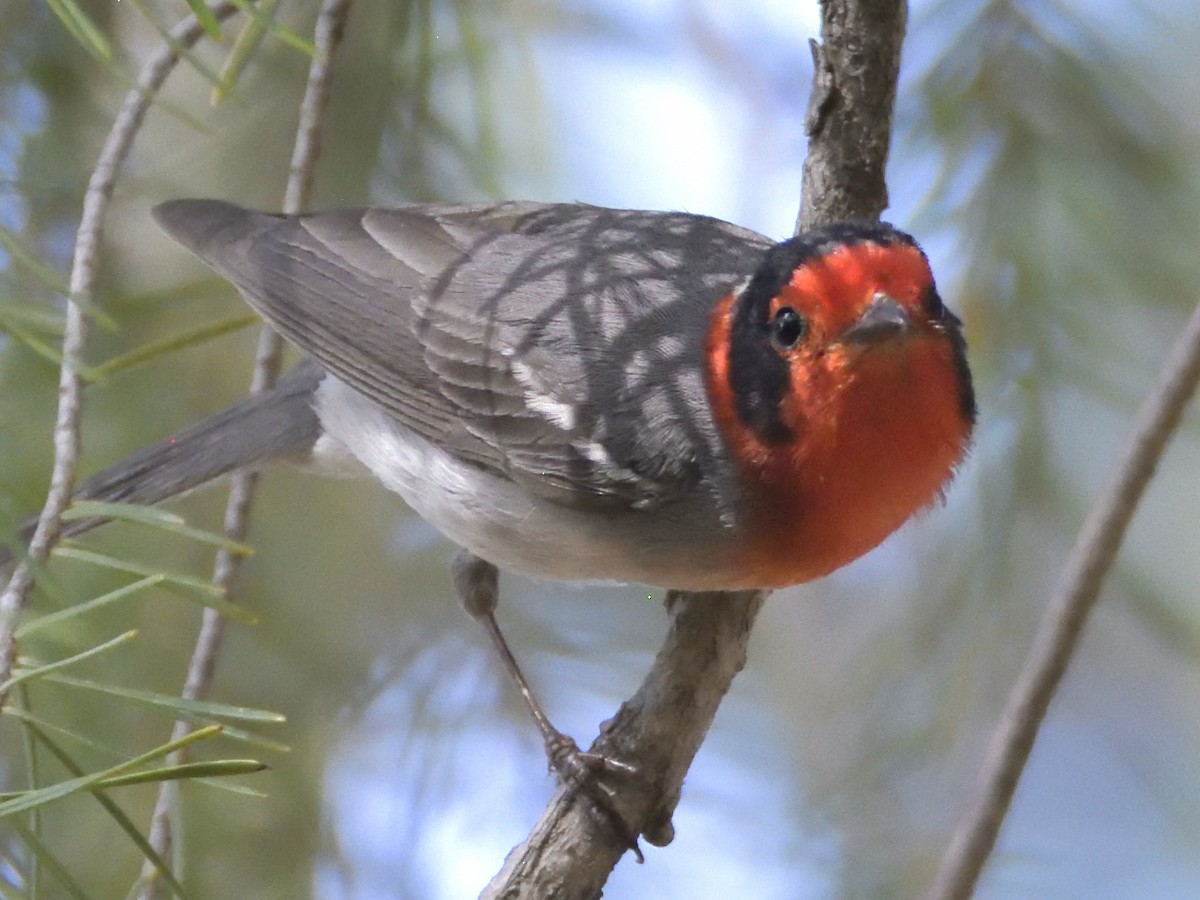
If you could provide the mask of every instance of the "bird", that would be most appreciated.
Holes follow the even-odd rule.
[[[551,725],[510,654],[494,618],[497,568],[553,580],[639,583],[680,590],[772,589],[813,581],[861,557],[942,496],[968,452],[977,412],[962,323],[943,302],[925,254],[909,234],[883,222],[835,222],[780,241],[718,219],[691,213],[614,209],[575,203],[416,204],[392,208],[358,207],[292,215],[257,212],[218,200],[186,199],[159,204],[152,214],[166,232],[235,286],[253,309],[307,358],[271,388],[85,481],[78,497],[153,504],[238,470],[286,460],[326,472],[370,474],[463,550],[452,567],[455,590],[496,643],[544,736],[552,764],[564,778],[619,762],[592,759]],[[98,523],[73,521],[67,527],[79,532]]]

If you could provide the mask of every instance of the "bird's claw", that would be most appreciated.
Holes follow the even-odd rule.
[[[633,775],[638,771],[636,767],[602,754],[580,750],[574,739],[560,732],[555,732],[546,740],[546,750],[550,767],[555,772],[566,782],[574,787],[577,782],[585,781],[595,774],[606,773]]]
[[[633,775],[637,773],[636,767],[602,754],[580,750],[574,738],[557,731],[546,738],[546,751],[550,768],[569,789],[588,795],[595,808],[605,816],[626,845],[634,853],[639,864],[645,861],[638,843],[638,836],[614,805],[614,792],[598,776],[605,774]]]

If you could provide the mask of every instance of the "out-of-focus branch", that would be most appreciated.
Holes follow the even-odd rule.
[[[54,434],[54,459],[48,495],[27,551],[27,559],[18,564],[0,598],[0,683],[8,683],[16,658],[15,626],[34,584],[34,568],[45,562],[60,534],[62,515],[69,505],[77,474],[80,447],[79,424],[81,411],[83,354],[90,329],[88,308],[95,302],[99,243],[114,185],[153,99],[178,61],[178,49],[193,46],[205,32],[192,16],[187,18],[171,32],[175,43],[156,52],[141,69],[112,126],[88,183],[74,250],[62,353],[58,409]],[[221,2],[212,9],[218,19],[225,19],[237,9],[231,2]],[[7,691],[0,691],[0,707],[7,701]]]
[[[302,103],[283,205],[285,213],[299,213],[307,206],[320,149],[320,135],[327,106],[333,62],[342,39],[352,0],[324,0],[316,22],[315,50]],[[212,609],[205,609],[181,696],[188,700],[203,699],[209,694],[227,621]],[[258,472],[245,471],[234,474],[224,516],[224,534],[232,540],[242,543],[247,533]],[[261,394],[273,387],[280,373],[283,341],[265,324],[260,336],[250,390],[251,395]],[[160,788],[151,822],[149,843],[161,857],[166,858],[172,845],[171,815],[179,789],[174,781],[164,781]],[[217,553],[212,581],[227,597],[231,596],[242,558],[221,548]],[[141,876],[142,896],[153,896],[162,891],[155,867],[147,861]],[[172,740],[184,737],[193,726],[181,720],[174,724]],[[169,764],[183,763],[183,751],[178,751]]]
[[[1041,725],[1140,500],[1200,378],[1200,310],[1198,306],[1171,352],[1156,384],[1140,408],[1129,439],[1102,494],[1085,520],[1064,571],[1063,578],[1038,630],[1035,641],[1008,702],[985,759],[975,800],[958,824],[929,897],[933,900],[963,900],[970,897],[993,847]]]
[[[592,750],[637,767],[637,775],[610,778],[614,808],[651,843],[665,846],[673,837],[671,819],[688,769],[734,676],[743,668],[751,627],[765,600],[765,591],[730,593],[670,593],[667,606],[672,625],[666,641],[639,690],[604,727]],[[907,15],[904,0],[831,0],[822,4],[822,45],[813,45],[817,64],[807,126],[810,139],[798,230],[836,219],[875,218],[888,203],[884,181],[900,52]],[[610,873],[627,848],[606,817],[597,813],[589,801],[561,788],[556,792],[530,836],[514,850],[482,895],[489,900],[524,898],[598,898]]]

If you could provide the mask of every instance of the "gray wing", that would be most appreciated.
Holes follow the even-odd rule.
[[[293,343],[416,432],[467,461],[503,475],[561,502],[646,506],[677,496],[700,481],[722,449],[704,401],[703,369],[704,334],[714,302],[749,278],[770,241],[760,235],[713,219],[683,214],[614,210],[576,205],[415,206],[392,210],[346,209],[296,217],[271,216],[215,201],[185,200],[161,205],[154,214],[169,233],[232,281],[256,309]]]

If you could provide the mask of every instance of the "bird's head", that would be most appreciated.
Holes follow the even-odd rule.
[[[707,348],[708,392],[717,423],[738,471],[747,514],[748,541],[759,576],[776,585],[798,583],[827,573],[873,548],[916,512],[936,500],[967,450],[975,418],[975,401],[960,320],[942,304],[926,257],[910,236],[884,224],[838,224],[804,234],[771,247],[746,285],[723,299],[713,313]]]

